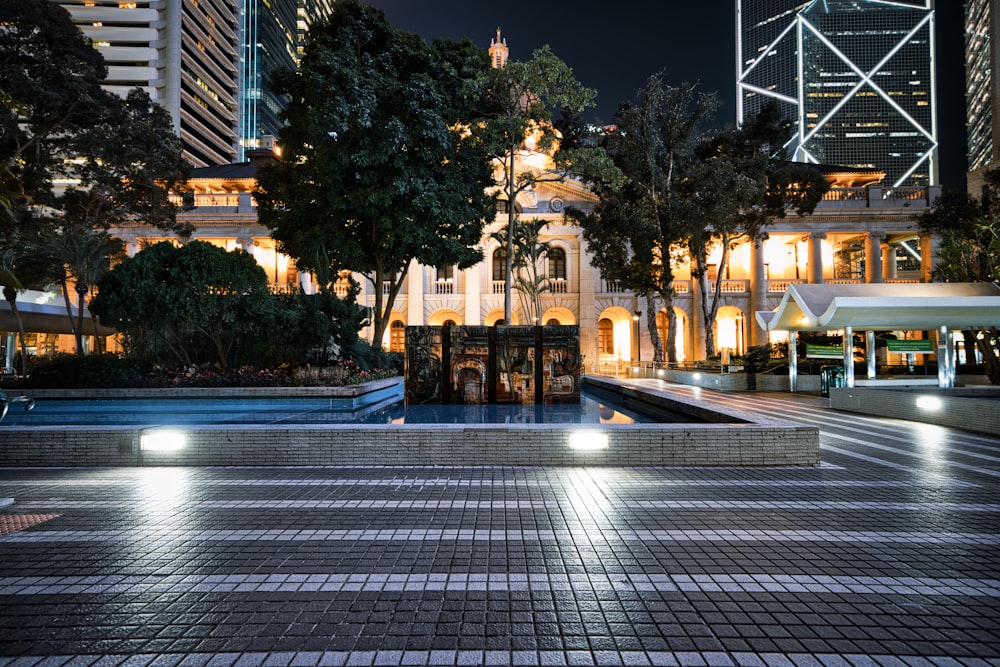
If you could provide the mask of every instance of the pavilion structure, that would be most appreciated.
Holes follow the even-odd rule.
[[[759,311],[755,313],[758,324],[769,332],[784,331],[789,333],[789,369],[790,391],[796,391],[797,361],[797,333],[803,331],[824,332],[843,331],[843,362],[846,387],[855,387],[852,338],[855,331],[865,331],[866,337],[867,384],[876,381],[875,333],[879,331],[925,331],[934,333],[933,346],[938,363],[938,386],[944,388],[955,387],[955,369],[954,352],[950,331],[981,327],[1000,327],[1000,286],[992,283],[909,283],[903,284],[791,284],[774,311]]]

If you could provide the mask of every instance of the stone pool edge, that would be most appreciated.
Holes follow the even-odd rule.
[[[722,419],[731,419],[734,423],[605,425],[599,426],[548,424],[504,425],[365,425],[345,424],[268,427],[199,426],[170,429],[184,434],[184,448],[171,451],[145,451],[141,446],[142,436],[161,429],[69,427],[0,428],[0,461],[4,467],[184,466],[218,466],[427,465],[460,466],[495,465],[550,466],[812,466],[819,464],[819,429],[736,411],[711,411]],[[647,395],[656,401],[677,401],[689,410],[706,409],[680,397],[672,397],[666,392],[644,390],[619,381],[586,377],[586,381],[618,393]],[[579,438],[606,438],[606,449],[574,449],[570,443]]]

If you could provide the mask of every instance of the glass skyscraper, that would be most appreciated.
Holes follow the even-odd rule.
[[[737,112],[740,122],[770,100],[777,103],[787,118],[795,120],[795,133],[788,147],[794,160],[843,166],[880,169],[886,173],[885,185],[937,185],[937,142],[934,67],[934,0],[737,0]]]
[[[239,160],[245,159],[246,150],[260,147],[260,138],[264,135],[276,135],[282,124],[278,115],[288,102],[270,88],[268,78],[272,70],[279,67],[294,69],[297,65],[310,23],[327,19],[332,11],[332,0],[241,0],[241,51],[242,67],[239,136]]]
[[[993,75],[995,64],[1000,65],[1000,55],[991,43],[996,32],[995,27],[1000,19],[997,0],[968,0],[965,9],[965,53],[968,172],[979,172],[994,165],[997,157],[996,144],[1000,134],[995,128],[1000,121],[1000,117],[995,113],[997,80]]]

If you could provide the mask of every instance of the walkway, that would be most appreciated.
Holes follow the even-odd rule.
[[[821,398],[786,394],[721,394],[678,386],[677,391],[821,426],[823,465],[811,469],[413,467],[369,468],[0,469],[0,495],[16,501],[0,510],[0,664],[337,665],[1000,665],[1000,439],[925,425],[830,412]]]

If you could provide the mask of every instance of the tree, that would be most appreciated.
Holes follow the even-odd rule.
[[[501,231],[493,234],[493,238],[500,242],[505,248],[513,247],[514,256],[511,262],[512,270],[514,274],[513,284],[517,291],[526,322],[538,323],[542,314],[541,303],[541,295],[549,289],[549,281],[547,277],[539,274],[540,263],[548,254],[552,248],[551,243],[540,240],[541,231],[549,223],[536,219],[525,223],[521,223],[512,228],[508,227]],[[514,235],[513,244],[508,243],[507,236],[512,230]]]
[[[102,57],[73,23],[67,11],[54,2],[19,2],[8,0],[0,4],[0,70],[0,174],[6,193],[43,204],[50,195],[51,182],[71,164],[68,159],[73,158],[72,139],[78,131],[95,125],[109,97],[99,86],[107,71]]]
[[[673,341],[677,332],[673,313],[672,260],[684,236],[685,222],[678,209],[675,194],[683,173],[682,166],[691,159],[699,124],[715,109],[715,95],[697,92],[694,85],[665,86],[663,72],[649,77],[634,101],[622,104],[615,117],[615,130],[606,140],[607,153],[626,179],[623,188],[598,187],[599,203],[590,215],[576,210],[570,215],[581,224],[595,266],[606,279],[614,280],[646,298],[647,329],[654,344],[654,361],[663,361],[664,356],[656,326],[656,294],[662,299],[668,318],[668,340]],[[667,360],[676,364],[676,352],[673,345],[668,345]]]
[[[694,153],[696,159],[687,164],[683,180],[678,189],[680,202],[678,206],[687,222],[686,239],[693,277],[699,284],[707,357],[715,354],[713,327],[719,308],[722,282],[726,273],[731,249],[739,240],[763,241],[767,226],[791,209],[801,216],[812,212],[830,186],[819,171],[806,165],[782,161],[781,148],[776,153],[774,148],[784,146],[791,124],[782,118],[776,105],[770,102],[738,128],[729,128],[713,133],[698,143]],[[707,258],[715,246],[721,250],[715,280],[709,281]]]
[[[91,303],[91,310],[106,325],[115,327],[128,337],[133,350],[165,344],[179,363],[190,364],[197,362],[199,348],[207,342],[221,367],[231,365],[233,348],[239,340],[264,335],[270,325],[274,304],[268,289],[266,273],[249,254],[242,250],[227,251],[202,241],[192,241],[179,248],[165,241],[158,243],[125,260],[98,281],[98,293]]]
[[[183,144],[173,130],[172,121],[167,111],[152,101],[145,91],[137,88],[130,91],[125,99],[109,95],[99,123],[77,133],[72,142],[77,157],[71,174],[77,183],[55,199],[55,206],[62,212],[57,224],[103,229],[137,219],[148,225],[187,237],[193,230],[192,226],[176,222],[177,205],[169,198],[184,191],[191,167],[183,157]]]
[[[1000,282],[1000,168],[985,172],[982,196],[978,198],[963,192],[945,191],[930,210],[917,217],[922,230],[940,235],[940,241],[933,272],[936,279],[944,281],[965,282]],[[966,351],[979,349],[991,384],[1000,384],[1000,360],[996,351],[1000,342],[1000,332],[994,326],[963,330]]]
[[[54,276],[60,284],[63,291],[67,312],[76,341],[76,352],[78,356],[85,356],[83,315],[87,299],[92,289],[109,270],[113,263],[122,259],[125,255],[123,242],[104,231],[96,230],[82,224],[75,224],[47,230],[46,235],[38,249],[39,253],[50,262],[54,270]],[[100,346],[97,321],[91,312],[95,351],[99,351]],[[76,319],[74,322],[68,285],[71,279],[73,283],[73,290],[76,296]]]
[[[489,68],[482,79],[488,100],[488,112],[472,126],[473,132],[481,132],[499,168],[499,189],[507,203],[507,228],[512,231],[517,225],[517,197],[541,182],[563,181],[570,172],[596,182],[606,181],[612,186],[619,183],[619,174],[607,160],[602,149],[578,144],[559,146],[560,135],[552,121],[554,110],[558,108],[568,115],[577,114],[594,105],[596,92],[580,84],[574,77],[571,69],[546,46],[534,52],[531,59],[525,62],[509,61],[502,68]],[[506,249],[504,319],[511,323],[514,249],[517,232],[505,234]],[[528,143],[534,151],[553,152],[553,168],[547,169],[519,167],[518,160]]]
[[[279,71],[272,77],[275,89],[291,98],[284,116],[289,125],[281,131],[284,161],[261,170],[256,194],[260,220],[299,267],[315,271],[322,289],[329,290],[342,270],[363,274],[371,281],[375,298],[373,324],[376,346],[382,340],[394,303],[413,259],[430,266],[456,265],[464,269],[481,260],[480,241],[485,221],[495,214],[495,201],[486,191],[492,183],[490,156],[483,148],[482,139],[469,129],[471,119],[479,115],[473,82],[488,66],[486,54],[469,42],[436,41],[430,48],[417,36],[392,29],[381,11],[350,0],[340,3],[328,23],[311,27],[311,39],[298,71]]]

